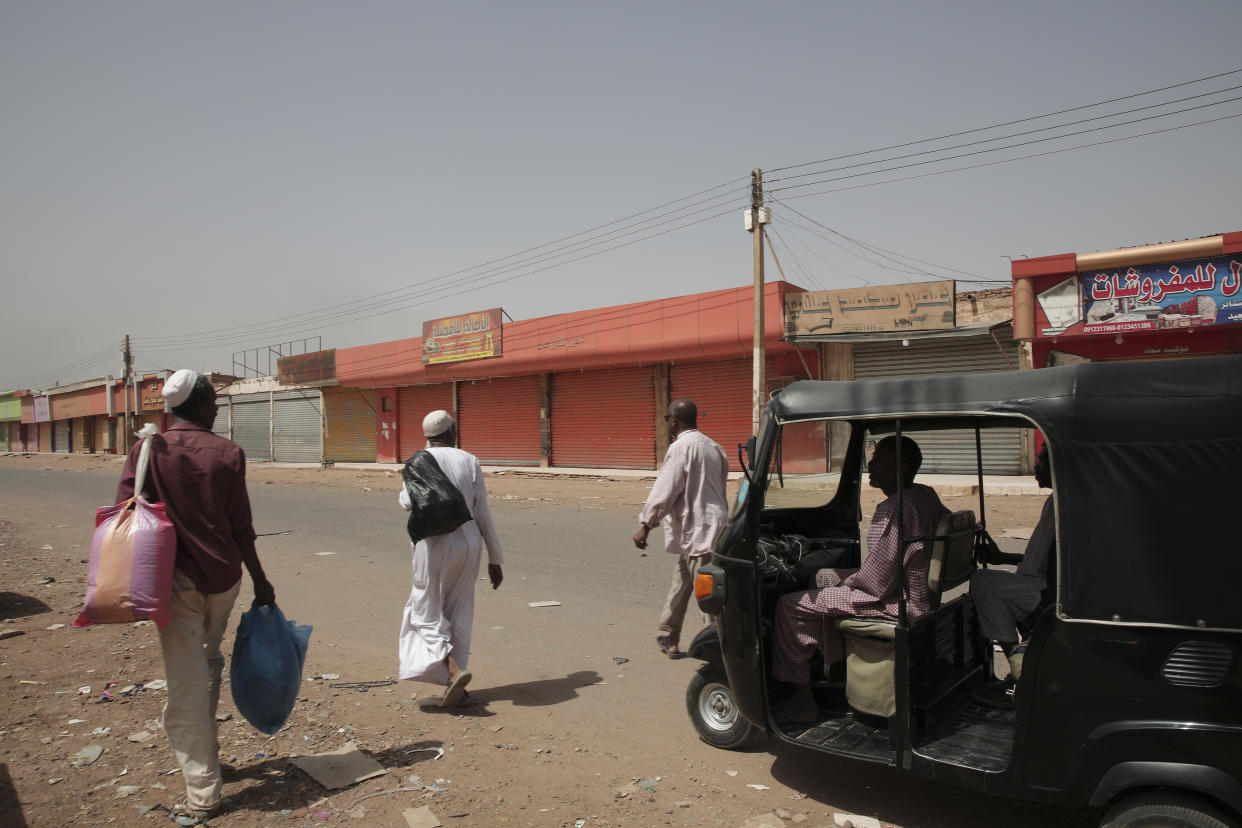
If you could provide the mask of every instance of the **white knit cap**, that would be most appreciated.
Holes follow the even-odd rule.
[[[195,371],[188,369],[180,369],[173,373],[165,382],[163,388],[163,395],[167,402],[169,408],[176,408],[188,399],[198,381],[200,375]]]
[[[447,411],[443,410],[437,410],[431,412],[425,416],[422,426],[425,437],[434,437],[445,433],[453,426],[455,421]]]

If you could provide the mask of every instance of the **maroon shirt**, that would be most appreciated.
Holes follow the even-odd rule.
[[[240,580],[242,565],[241,549],[256,539],[245,481],[245,454],[239,445],[193,423],[178,420],[165,432],[153,438],[144,492],[149,501],[163,503],[177,534],[176,568],[192,579],[198,590],[206,594],[223,593]],[[133,496],[138,455],[142,444],[140,440],[129,453],[117,491],[117,503]]]

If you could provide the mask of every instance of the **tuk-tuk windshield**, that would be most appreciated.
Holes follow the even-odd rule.
[[[788,423],[780,426],[767,468],[764,509],[804,508],[821,506],[833,500],[837,493],[851,430],[850,423],[844,421],[816,420]]]

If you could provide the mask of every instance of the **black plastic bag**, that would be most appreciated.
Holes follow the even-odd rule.
[[[473,518],[462,494],[443,472],[432,453],[421,449],[407,461],[402,472],[405,488],[411,502],[411,508],[407,526],[407,530],[412,541],[417,542],[431,536],[447,534]]]

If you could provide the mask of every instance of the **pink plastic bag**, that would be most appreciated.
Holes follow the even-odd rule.
[[[96,525],[91,546],[88,587],[84,607],[74,625],[80,627],[95,623],[121,623],[150,619],[161,629],[170,619],[171,593],[177,541],[175,529],[165,512],[165,505],[148,503],[139,493],[125,502],[96,510]],[[146,471],[151,436],[148,436],[140,452],[134,492],[141,493]]]

